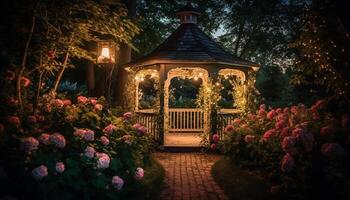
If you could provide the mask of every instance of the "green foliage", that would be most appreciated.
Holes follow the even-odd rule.
[[[272,195],[276,196],[282,199],[302,199],[328,197],[343,199],[349,198],[349,173],[347,169],[350,165],[348,161],[349,151],[349,146],[348,133],[350,126],[348,122],[350,119],[348,115],[344,115],[339,117],[332,113],[327,112],[327,100],[319,100],[309,108],[301,104],[297,106],[287,107],[283,109],[267,109],[265,105],[261,105],[256,114],[251,113],[242,117],[231,125],[227,126],[221,140],[218,145],[219,149],[228,156],[233,163],[243,167],[262,172],[272,184],[271,191]],[[326,191],[323,185],[328,185]]]
[[[153,142],[151,136],[137,130],[133,125],[133,120],[115,116],[105,106],[103,98],[97,99],[79,96],[76,103],[72,103],[67,99],[61,99],[46,95],[40,101],[36,114],[32,116],[31,111],[20,117],[12,109],[4,109],[1,118],[5,120],[7,116],[14,116],[19,118],[19,124],[14,124],[9,121],[0,124],[3,129],[0,140],[1,158],[0,165],[7,177],[2,177],[0,194],[8,194],[17,198],[52,199],[73,199],[77,198],[92,199],[123,199],[145,189],[141,180],[135,178],[136,167],[144,168],[150,164],[150,156]],[[32,170],[41,165],[45,165],[49,173],[40,180],[35,179]],[[24,146],[23,140],[31,137],[40,142],[35,149],[27,150],[30,145]],[[124,180],[124,184],[121,190],[117,190],[112,183],[113,176],[118,176]],[[110,160],[106,168],[99,166],[100,158],[98,153],[105,153]],[[52,139],[53,133],[59,133],[65,142],[62,148],[55,146],[56,140]],[[88,139],[84,134],[78,135],[84,130],[92,130],[93,138]],[[91,158],[86,155],[86,147],[91,147],[96,151]],[[64,163],[65,169],[62,173],[58,172],[56,165],[59,161]],[[43,133],[49,134],[48,143],[43,142]],[[104,144],[101,136],[107,137],[110,143]],[[152,187],[152,180],[147,187]],[[17,185],[20,180],[21,184]]]
[[[293,76],[292,80],[294,84],[306,86],[311,85],[317,86],[322,89],[315,90],[319,93],[324,93],[323,88],[328,96],[335,96],[344,98],[349,102],[350,94],[349,86],[350,82],[349,78],[350,73],[349,60],[349,35],[346,31],[347,26],[346,22],[347,18],[346,17],[347,11],[343,10],[345,4],[340,1],[312,1],[312,3],[309,7],[305,9],[302,19],[303,25],[301,33],[291,45],[298,53],[298,58],[294,69],[295,73]]]

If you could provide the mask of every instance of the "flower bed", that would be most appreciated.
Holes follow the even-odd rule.
[[[104,100],[80,96],[74,101],[46,96],[39,104],[39,108],[34,114],[26,113],[22,116],[17,115],[16,102],[12,102],[13,107],[7,108],[2,114],[4,122],[0,124],[1,158],[0,171],[1,193],[19,198],[48,199],[71,199],[75,198],[100,199],[117,199],[129,196],[141,188],[144,175],[144,167],[150,164],[150,153],[152,149],[152,138],[147,135],[147,129],[139,124],[134,124],[132,113],[126,113],[121,117],[117,117],[104,107]]]
[[[271,192],[286,197],[298,198],[307,197],[328,197],[339,198],[350,197],[350,164],[349,160],[350,140],[350,116],[345,114],[337,117],[326,111],[327,101],[319,100],[312,107],[308,108],[303,105],[294,106],[285,108],[267,109],[265,105],[261,105],[259,110],[254,114],[249,114],[239,119],[236,119],[234,124],[228,125],[220,141],[215,137],[214,146],[230,157],[232,161],[237,163],[244,167],[255,170],[260,170],[272,184]]]

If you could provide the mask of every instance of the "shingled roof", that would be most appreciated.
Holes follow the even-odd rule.
[[[168,63],[200,63],[221,64],[241,66],[252,67],[256,67],[260,66],[256,63],[242,59],[231,54],[227,52],[218,44],[211,38],[202,31],[196,24],[192,23],[184,23],[179,26],[177,30],[170,35],[166,40],[153,51],[147,55],[126,65],[129,66],[140,66],[149,64]]]

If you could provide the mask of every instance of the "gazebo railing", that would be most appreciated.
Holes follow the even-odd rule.
[[[137,113],[136,111],[137,120],[136,118],[137,123],[141,124],[147,128],[147,130],[148,134],[152,135],[155,140],[158,141],[159,139],[159,115],[158,117],[159,113],[158,112],[150,111],[138,111]]]
[[[217,131],[220,136],[223,136],[223,132],[224,132],[226,126],[231,124],[232,126],[235,118],[236,119],[239,116],[240,112],[241,111],[229,109],[225,110],[227,109],[224,110],[221,110],[221,111],[217,113]]]
[[[205,126],[205,117],[203,109],[195,108],[169,108],[168,113],[169,119],[168,123],[168,127],[169,133],[194,132],[204,132]]]

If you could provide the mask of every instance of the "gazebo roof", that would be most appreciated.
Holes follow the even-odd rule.
[[[141,58],[131,62],[125,65],[130,67],[137,66],[142,66],[156,64],[167,64],[171,63],[192,64],[218,64],[249,67],[259,67],[259,64],[240,58],[231,54],[226,51],[211,38],[207,35],[194,23],[182,23],[165,41],[149,54]]]

